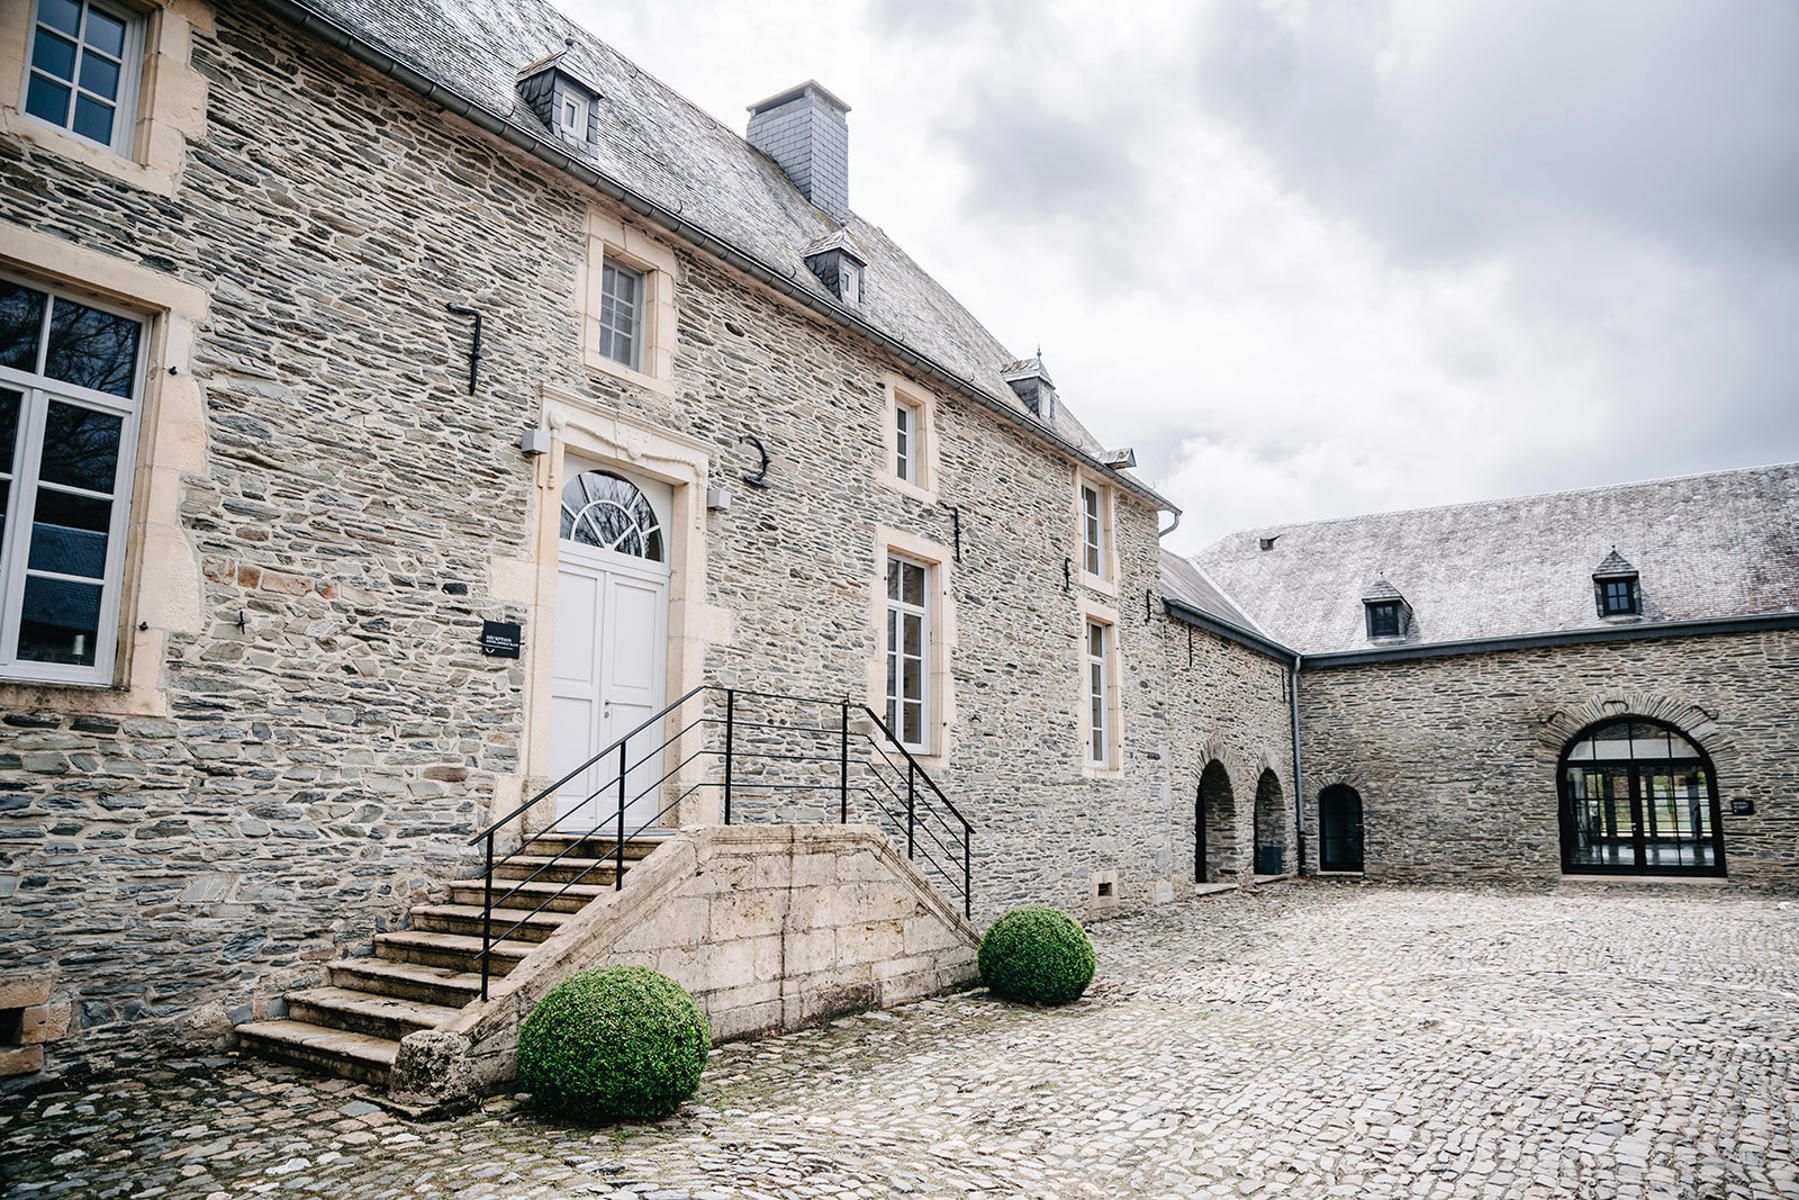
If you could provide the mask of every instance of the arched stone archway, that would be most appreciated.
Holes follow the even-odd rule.
[[[1195,799],[1194,834],[1195,883],[1230,882],[1240,877],[1240,855],[1237,836],[1237,820],[1234,792],[1229,773],[1223,762],[1214,757],[1202,771]]]
[[[1292,868],[1288,860],[1288,822],[1282,786],[1273,768],[1265,768],[1258,777],[1253,816],[1254,844],[1253,870],[1256,875],[1279,875]]]

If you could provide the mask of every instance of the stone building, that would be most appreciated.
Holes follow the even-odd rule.
[[[1799,463],[1644,483],[1255,530],[1224,538],[1197,557],[1202,578],[1246,606],[1236,617],[1298,663],[1309,868],[1395,882],[1496,881],[1547,884],[1566,878],[1658,877],[1793,889],[1799,880],[1799,540]]]
[[[851,203],[848,105],[813,81],[752,104],[744,135],[721,125],[539,0],[13,0],[0,8],[0,435],[6,520],[0,561],[0,1074],[26,1078],[112,1064],[147,1047],[242,1045],[442,1101],[503,1078],[518,1016],[563,973],[596,962],[643,962],[676,975],[729,1037],[920,994],[967,979],[980,923],[1023,900],[1099,915],[1341,861],[1342,807],[1318,811],[1319,785],[1357,788],[1366,808],[1363,870],[1376,878],[1555,877],[1540,797],[1557,770],[1544,741],[1611,709],[1677,725],[1719,796],[1730,879],[1791,883],[1792,704],[1779,700],[1795,605],[1790,541],[1770,533],[1759,591],[1689,606],[1647,529],[1591,529],[1641,573],[1641,621],[1444,658],[1442,638],[1537,636],[1559,626],[1455,626],[1405,555],[1307,543],[1314,525],[1221,543],[1194,565],[1159,548],[1176,510],[1079,421],[1040,360],[1007,349]],[[1397,598],[1377,645],[1341,644],[1325,576],[1348,587],[1355,619]],[[1791,471],[1743,504],[1791,532]],[[1431,714],[1457,687],[1485,698],[1490,728],[1453,738],[1472,706]],[[1316,597],[1324,636],[1277,603]],[[1594,557],[1601,588],[1629,567]]]
[[[1007,349],[849,202],[848,106],[814,82],[754,104],[746,137],[722,126],[542,3],[20,0],[0,18],[0,404],[11,451],[0,631],[0,1000],[9,1073],[105,1064],[145,1043],[251,1041],[270,1052],[383,1079],[408,1033],[461,1035],[475,1070],[495,1070],[491,1035],[553,970],[607,958],[664,966],[702,995],[722,1035],[793,1022],[966,979],[974,923],[1026,899],[1093,913],[1167,900],[1192,877],[1192,788],[1211,745],[1295,795],[1280,673],[1209,633],[1196,660],[1160,614],[1158,532],[1173,508],[1082,426],[1040,362]],[[600,900],[644,853],[666,907],[628,930]],[[1219,872],[1248,877],[1249,807],[1230,861]],[[507,1012],[471,1002],[505,968]],[[710,863],[735,908],[694,887]],[[871,856],[858,831],[873,827],[897,850]],[[622,785],[608,753],[631,731]],[[802,911],[800,887],[842,881]],[[511,900],[495,923],[482,882]]]

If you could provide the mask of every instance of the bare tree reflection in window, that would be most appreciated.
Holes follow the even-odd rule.
[[[44,373],[52,378],[118,396],[129,396],[135,372],[140,323],[58,298],[52,310]]]
[[[564,486],[561,501],[561,538],[575,543],[660,562],[664,560],[662,530],[652,505],[639,489],[628,480],[606,471],[588,471],[578,474]]]

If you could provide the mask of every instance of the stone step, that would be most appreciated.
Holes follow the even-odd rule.
[[[410,923],[413,929],[465,935],[478,940],[483,934],[484,910],[480,905],[448,904],[420,904],[410,910]],[[548,911],[540,912],[496,910],[491,922],[491,936],[498,939],[541,942],[556,932],[569,917],[568,913]]]
[[[456,1016],[458,1008],[393,997],[335,986],[325,986],[290,992],[286,996],[289,1019],[318,1026],[324,1026],[396,1041],[417,1030],[438,1028]]]
[[[444,968],[465,973],[479,973],[482,940],[479,935],[469,936],[451,933],[413,929],[375,935],[376,954],[384,959]],[[493,943],[490,956],[491,974],[497,976],[508,974],[535,946],[533,942],[508,940]]]
[[[386,1086],[390,1069],[398,1050],[399,1041],[293,1020],[276,1020],[245,1024],[237,1027],[240,1046],[246,1052],[285,1063],[382,1087]]]
[[[548,900],[548,911],[570,913],[577,912],[589,902],[612,894],[614,890],[610,884],[603,885],[590,883],[566,884],[542,880],[527,883],[517,879],[496,880],[493,893],[497,912],[531,910]],[[481,880],[455,882],[450,887],[450,902],[481,907],[485,901],[485,888]]]
[[[345,959],[326,964],[327,980],[331,986],[457,1009],[478,999],[480,994],[480,974],[371,956]]]
[[[617,841],[604,834],[568,834],[551,832],[538,835],[523,849],[525,853],[554,855],[571,846],[576,847],[570,854],[599,859],[611,859],[617,852]],[[625,857],[627,862],[644,859],[673,835],[665,832],[644,834],[625,840]]]
[[[579,858],[572,855],[558,859],[552,853],[517,855],[496,865],[496,879],[538,882],[577,882],[597,886],[611,886],[616,878],[615,862],[611,859]],[[626,868],[627,874],[632,863],[628,858]]]

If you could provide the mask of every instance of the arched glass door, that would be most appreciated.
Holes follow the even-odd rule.
[[[1563,871],[1576,874],[1599,873],[1723,875],[1724,855],[1716,780],[1705,753],[1670,726],[1640,718],[1626,718],[1595,725],[1563,752],[1560,784]]]

